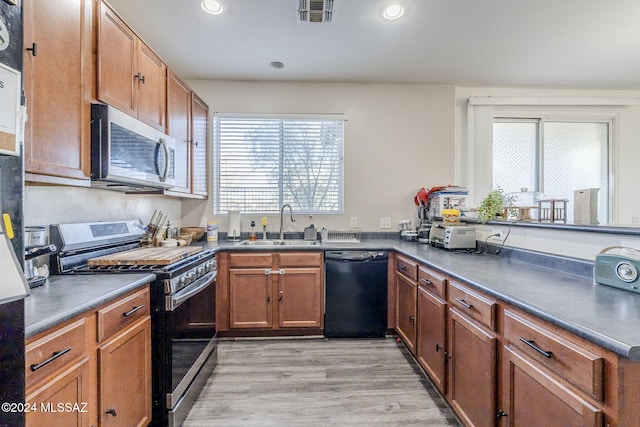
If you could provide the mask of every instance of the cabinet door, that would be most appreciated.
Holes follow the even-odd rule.
[[[503,395],[503,405],[502,412],[507,414],[501,419],[510,426],[551,426],[576,427],[591,427],[602,426],[602,412],[572,392],[551,375],[549,370],[536,366],[535,362],[530,361],[515,350],[508,347],[504,347],[503,383],[505,387]]]
[[[397,309],[396,318],[396,330],[411,352],[415,354],[416,326],[416,316],[417,284],[401,274],[396,274],[396,305]]]
[[[176,183],[172,190],[188,193],[190,192],[191,178],[191,143],[190,139],[191,125],[191,92],[187,85],[182,82],[170,69],[167,76],[167,131],[169,135],[175,138],[176,145],[175,152],[175,177]]]
[[[133,78],[136,74],[137,38],[131,29],[102,1],[100,7],[98,45],[98,99],[132,116],[136,117],[136,102],[137,80]]]
[[[26,424],[30,427],[43,427],[60,426],[77,427],[89,425],[88,416],[89,409],[93,406],[88,404],[90,383],[88,371],[88,358],[84,358],[77,363],[64,370],[33,391],[28,391],[25,402],[37,406],[26,414]]]
[[[448,389],[451,404],[467,426],[495,426],[496,412],[496,345],[497,340],[495,335],[459,313],[454,309],[450,309],[449,352],[451,356],[449,368],[450,380]]]
[[[273,325],[272,300],[272,290],[271,277],[264,272],[270,269],[231,269],[229,272],[229,306],[230,328],[271,328]]]
[[[88,186],[89,144],[89,107],[90,89],[93,85],[91,62],[91,28],[92,0],[55,0],[38,2],[29,0],[24,2],[24,81],[28,118],[25,130],[25,170],[30,173],[83,180]]]
[[[280,328],[300,328],[309,327],[322,328],[322,302],[323,298],[322,277],[321,269],[317,268],[288,268],[281,270],[285,272],[279,275],[278,302],[278,323]]]
[[[208,195],[208,157],[209,111],[208,106],[196,95],[192,93],[192,167],[192,193],[204,196]]]
[[[447,306],[446,302],[431,294],[421,287],[418,287],[417,316],[417,347],[416,351],[418,361],[428,374],[441,393],[446,393],[446,335],[446,314]]]
[[[99,384],[98,404],[100,425],[104,427],[119,426],[125,427],[140,426],[147,426],[151,420],[151,323],[149,316],[128,328],[98,348]]]
[[[138,40],[137,63],[136,76],[141,75],[135,78],[135,91],[137,88],[137,116],[139,120],[163,132],[165,131],[166,82],[166,66],[158,56],[145,44]]]

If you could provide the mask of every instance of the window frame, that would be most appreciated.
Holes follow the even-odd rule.
[[[337,199],[338,209],[330,211],[326,210],[295,209],[296,213],[312,215],[343,215],[345,208],[344,198],[345,190],[345,152],[347,115],[341,114],[270,114],[232,113],[214,113],[213,118],[214,122],[213,129],[213,148],[214,158],[212,162],[213,175],[214,179],[212,200],[214,215],[224,214],[228,210],[222,210],[220,204],[220,177],[221,167],[219,123],[221,119],[246,119],[288,121],[342,121],[342,132],[341,151],[337,156],[341,163],[339,169]],[[278,206],[273,210],[241,210],[241,213],[261,215],[272,215],[278,213],[283,203],[287,203],[284,198],[285,190],[283,180],[284,157],[283,152],[284,143],[282,128],[280,123],[279,148],[278,161],[280,168],[278,183]]]
[[[536,122],[536,142],[537,148],[536,153],[537,157],[536,162],[536,188],[534,191],[544,191],[544,127],[545,123],[554,122],[559,123],[563,122],[588,123],[606,123],[608,127],[607,162],[608,193],[607,194],[607,219],[602,223],[608,223],[612,220],[614,212],[615,192],[614,168],[615,162],[614,156],[615,150],[614,151],[617,116],[614,114],[601,113],[585,114],[539,113],[506,112],[494,110],[492,124],[498,122]],[[491,141],[491,147],[493,150],[493,135]],[[493,161],[492,164],[492,175],[493,173]]]

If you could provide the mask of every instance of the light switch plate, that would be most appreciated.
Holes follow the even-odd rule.
[[[350,222],[350,227],[354,227],[354,228],[358,226],[357,217],[351,217]]]

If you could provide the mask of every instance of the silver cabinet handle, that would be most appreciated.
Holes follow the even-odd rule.
[[[162,175],[159,176],[161,182],[165,182],[167,178],[169,172],[170,164],[170,156],[169,149],[166,142],[164,138],[159,138],[159,142],[163,148],[165,155],[165,167]]]

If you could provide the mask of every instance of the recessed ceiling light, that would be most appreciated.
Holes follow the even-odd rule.
[[[284,68],[284,63],[280,61],[272,61],[270,64],[273,68],[280,69]]]
[[[393,4],[386,7],[383,12],[383,17],[386,19],[390,20],[394,20],[400,18],[404,13],[404,9],[401,5],[395,4]]]
[[[222,13],[223,9],[222,5],[219,1],[213,0],[202,0],[201,5],[202,9],[207,13],[216,15]]]

